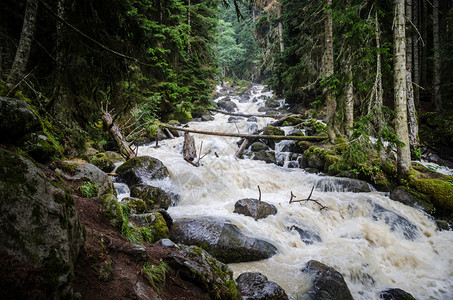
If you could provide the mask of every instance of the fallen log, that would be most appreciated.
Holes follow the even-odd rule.
[[[131,149],[130,145],[126,140],[123,135],[119,127],[114,122],[112,115],[109,112],[105,111],[102,115],[102,119],[106,128],[107,128],[110,134],[113,138],[117,144],[120,149],[120,154],[127,160],[136,157],[136,153]]]
[[[306,141],[310,141],[315,142],[327,140],[329,138],[326,136],[287,136],[265,135],[249,134],[231,133],[213,132],[207,131],[195,130],[184,128],[176,127],[164,124],[159,123],[159,127],[160,126],[173,130],[199,134],[208,135],[220,136],[229,137],[237,137],[249,139],[256,139],[279,140],[287,140]]]

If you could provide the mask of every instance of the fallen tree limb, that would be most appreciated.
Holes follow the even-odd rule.
[[[329,208],[321,204],[318,200],[312,199],[311,198],[313,191],[315,187],[314,185],[310,193],[310,194],[307,199],[295,200],[292,199],[296,197],[291,190],[291,194],[289,204],[290,202],[290,204],[294,202],[306,202],[310,201],[315,203],[320,206],[320,210],[327,209]]]
[[[127,160],[136,157],[136,153],[132,150],[130,145],[126,140],[123,135],[119,127],[114,123],[113,118],[111,114],[107,112],[103,112],[102,117],[105,126],[108,130],[110,134],[114,139],[120,149],[121,156],[122,154],[126,159]]]
[[[249,139],[256,139],[279,140],[285,140],[306,141],[310,141],[314,142],[323,141],[329,138],[325,136],[285,136],[267,135],[249,134],[231,133],[213,132],[207,131],[195,130],[184,128],[176,127],[160,123],[159,122],[159,126],[174,130],[192,133],[207,135],[221,136],[228,137],[237,137]]]

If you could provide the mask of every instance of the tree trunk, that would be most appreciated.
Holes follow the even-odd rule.
[[[20,82],[24,76],[31,48],[31,45],[36,25],[36,18],[38,7],[38,0],[27,0],[26,8],[24,18],[22,30],[20,39],[16,54],[8,80],[8,84],[12,87],[16,86]]]
[[[440,47],[440,37],[439,14],[439,4],[438,0],[433,0],[433,47],[434,57],[433,92],[433,96],[434,104],[436,111],[440,111],[442,107],[442,100],[440,91],[441,77]]]
[[[415,106],[418,107],[420,106],[420,87],[419,89],[420,83],[420,38],[422,37],[418,36],[413,41],[413,71],[414,77],[413,78],[414,84],[414,98]],[[420,21],[419,23],[420,18],[419,13],[420,15],[420,5],[419,0],[414,0],[413,11],[413,21],[414,25],[418,30],[420,27]]]
[[[193,136],[192,136],[187,132],[185,132],[184,136],[183,155],[184,160],[188,161],[193,162],[197,156],[196,152],[195,141]]]
[[[325,0],[325,17],[324,48],[323,62],[324,72],[323,76],[326,78],[332,77],[334,70],[333,47],[332,15],[332,0]],[[335,121],[336,105],[336,101],[333,97],[332,90],[329,83],[324,89],[326,97],[327,113],[326,119],[327,123],[327,129],[328,135],[330,142],[334,143],[336,137],[335,130]]]
[[[280,3],[278,6],[278,17],[279,21],[278,26],[279,39],[280,47],[280,52],[282,52],[284,51],[283,36],[283,29],[281,17],[282,10],[282,6]]]
[[[395,113],[395,131],[399,141],[403,143],[403,145],[398,144],[397,149],[397,167],[399,175],[403,176],[408,175],[411,163],[409,143],[407,119],[407,99],[406,64],[406,48],[405,25],[405,18],[404,14],[405,4],[404,0],[395,0],[395,15],[394,38],[394,91]]]
[[[346,89],[345,108],[346,130],[347,135],[349,138],[352,134],[354,106],[354,99],[353,88],[352,73],[351,60],[349,59],[348,58],[347,65],[348,81]]]

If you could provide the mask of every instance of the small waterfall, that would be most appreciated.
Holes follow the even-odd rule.
[[[410,293],[417,299],[453,299],[453,257],[450,252],[453,241],[453,232],[437,231],[436,224],[422,212],[389,199],[385,194],[377,192],[369,185],[347,179],[335,178],[310,174],[290,163],[297,162],[297,157],[291,153],[290,142],[276,143],[277,159],[279,166],[249,159],[235,159],[234,154],[238,148],[238,139],[194,134],[198,151],[203,140],[203,154],[208,153],[201,161],[201,166],[196,168],[182,160],[183,137],[161,141],[161,148],[141,147],[138,154],[153,156],[163,161],[170,173],[170,180],[152,183],[179,195],[178,205],[168,208],[172,218],[197,217],[221,217],[229,220],[247,235],[266,240],[277,247],[278,254],[266,260],[248,263],[231,264],[235,277],[244,272],[260,272],[283,287],[291,299],[295,299],[310,287],[305,286],[301,269],[310,260],[315,259],[338,270],[344,277],[355,299],[378,299],[379,292],[387,288],[400,288]],[[257,118],[256,122],[248,122],[246,117],[236,123],[228,123],[228,116],[216,113],[214,121],[189,123],[189,128],[208,131],[249,133],[252,124],[262,128],[274,120],[270,118]],[[250,217],[233,213],[235,201],[245,198],[258,198],[258,185],[261,189],[262,200],[276,206],[279,213],[257,221]],[[237,106],[237,111],[245,113],[257,113],[259,106],[263,104],[262,96],[272,97],[272,92],[260,93],[264,86],[254,84],[249,95],[251,100],[245,102],[235,97],[230,97]],[[307,199],[314,185],[316,187],[311,197],[329,208],[321,210],[315,202],[289,203],[291,192],[299,199]]]

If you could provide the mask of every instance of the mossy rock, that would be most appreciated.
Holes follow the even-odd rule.
[[[140,156],[131,159],[119,166],[116,172],[118,173],[120,179],[130,186],[138,184],[143,184],[147,180],[158,180],[168,178],[169,174],[167,169],[160,160],[149,156]]]
[[[425,202],[432,203],[436,209],[440,209],[448,211],[451,214],[453,211],[453,185],[451,182],[447,182],[440,179],[418,179],[413,175],[409,177],[409,185],[411,193],[417,198]]]
[[[134,214],[138,213],[142,213],[149,212],[146,204],[143,200],[138,198],[132,197],[124,197],[120,203],[123,205],[126,205],[130,210],[130,212]]]
[[[160,188],[148,185],[142,184],[137,184],[132,187],[130,191],[131,196],[142,199],[146,204],[148,211],[159,208],[168,209],[171,204],[171,196],[166,192]]]
[[[276,160],[275,153],[272,151],[268,151],[263,150],[256,152],[253,158],[253,160],[261,160],[267,163],[272,163],[276,164]]]
[[[59,144],[52,138],[48,137],[47,135],[42,132],[36,133],[31,133],[24,136],[19,143],[20,147],[24,151],[37,161],[43,163],[52,160],[60,158],[63,156],[63,150]]]
[[[162,213],[158,211],[144,214],[132,214],[129,219],[134,222],[138,226],[140,226],[142,230],[148,233],[147,240],[152,243],[162,239],[168,238],[170,230],[169,225],[165,219]]]
[[[271,108],[276,108],[280,107],[280,103],[278,101],[271,98],[268,98],[265,102],[265,106]]]
[[[312,146],[312,143],[311,143],[307,141],[302,141],[295,143],[293,150],[293,152],[302,154]]]
[[[251,150],[252,152],[256,152],[264,150],[268,150],[270,148],[267,145],[261,142],[254,142],[251,146]]]
[[[117,199],[116,195],[112,194],[107,194],[102,196],[98,200],[101,205],[102,205],[103,209],[103,213],[104,215],[109,221],[111,225],[120,230],[123,224],[123,215],[122,210],[120,204]]]
[[[290,116],[291,117],[289,117],[285,120],[288,124],[290,126],[295,126],[304,122],[304,120],[299,118]]]
[[[105,172],[108,173],[112,172],[115,168],[115,164],[112,158],[108,157],[105,153],[99,153],[92,157],[91,157],[89,161],[100,169]]]
[[[284,136],[285,134],[283,130],[277,127],[273,126],[266,126],[263,131],[263,135],[269,135]]]

